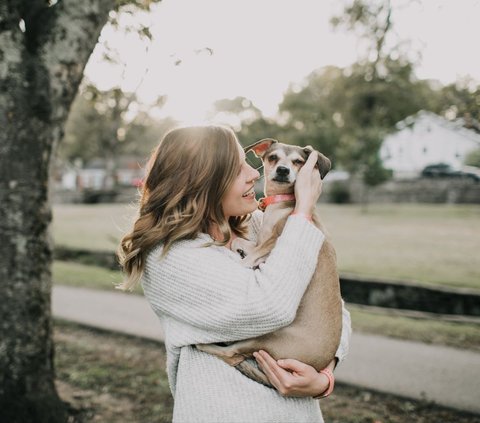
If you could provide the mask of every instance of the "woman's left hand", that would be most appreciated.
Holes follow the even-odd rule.
[[[266,352],[262,350],[253,354],[259,365],[268,378],[271,384],[284,396],[294,396],[299,397],[316,396],[321,394],[326,391],[329,385],[329,381],[326,375],[318,372],[313,367],[294,359],[285,359],[277,361]],[[333,360],[328,367],[333,369],[336,360]]]

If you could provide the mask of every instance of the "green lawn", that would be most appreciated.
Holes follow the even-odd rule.
[[[480,205],[418,205],[406,204],[370,205],[367,213],[363,213],[359,205],[340,205],[321,204],[319,208],[322,219],[336,248],[340,272],[391,280],[408,280],[428,284],[475,288],[480,289]],[[136,211],[134,205],[55,205],[54,211],[53,231],[55,242],[60,245],[101,250],[115,250],[119,240],[131,227]]]
[[[109,270],[101,267],[70,262],[60,261],[54,261],[52,271],[52,276],[54,283],[72,286],[106,290],[116,290],[115,286],[122,282],[122,275],[120,271]],[[135,293],[143,294],[143,292],[140,286],[135,289]]]
[[[362,213],[360,206],[321,206],[321,214],[336,248],[340,272],[385,279],[418,281],[422,283],[462,287],[467,287],[480,289],[480,206],[448,205],[372,205],[367,213]]]

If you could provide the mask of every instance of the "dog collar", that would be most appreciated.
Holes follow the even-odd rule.
[[[277,194],[279,195],[274,195],[265,197],[260,199],[259,202],[259,206],[258,206],[260,210],[264,211],[269,205],[281,202],[292,201],[296,200],[295,199],[295,195],[293,194]]]

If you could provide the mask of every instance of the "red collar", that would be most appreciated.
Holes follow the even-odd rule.
[[[274,195],[265,197],[259,200],[259,209],[263,211],[270,205],[276,203],[290,201],[294,201],[295,199],[295,195],[293,194],[277,194],[279,195]]]

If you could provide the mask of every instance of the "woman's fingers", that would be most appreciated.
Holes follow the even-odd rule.
[[[259,352],[255,352],[254,355],[258,363],[272,384],[282,395],[295,396],[315,396],[323,392],[328,388],[329,382],[328,378],[323,374],[317,372],[314,368],[309,365],[293,359],[287,359],[279,360],[280,364],[265,351],[261,350]]]
[[[307,160],[302,168],[306,168],[306,171],[312,171],[314,168],[317,162],[318,158],[318,154],[316,151],[312,151],[308,157]]]
[[[294,388],[294,382],[293,377],[291,373],[281,368],[273,358],[265,351],[261,350],[258,354],[259,358],[263,364],[264,371],[277,389],[282,395],[292,394],[292,388]]]
[[[288,371],[297,373],[301,373],[305,372],[306,364],[294,359],[283,359],[276,363],[282,368],[287,370]]]
[[[272,384],[273,385],[280,391],[282,390],[282,385],[280,381],[276,375],[272,370],[270,364],[265,359],[263,355],[262,355],[258,352],[257,352],[253,354],[258,363],[263,371],[266,375]]]

